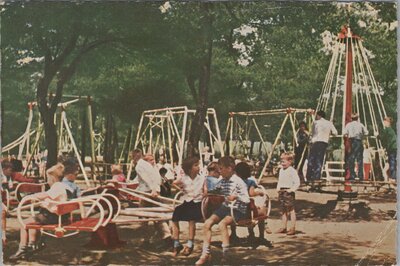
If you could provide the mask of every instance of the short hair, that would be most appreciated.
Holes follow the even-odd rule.
[[[149,158],[149,157],[153,157],[151,158],[155,159],[155,156],[153,154],[149,153],[148,153],[144,155],[143,158],[143,159],[147,161]]]
[[[197,157],[189,157],[185,159],[184,159],[182,163],[182,168],[185,174],[188,175],[190,174],[191,169],[193,166],[195,164],[199,162],[199,158]]]
[[[246,179],[251,176],[251,169],[249,165],[245,162],[239,162],[235,167],[235,171],[237,175],[243,179]]]
[[[291,162],[293,162],[294,158],[294,157],[293,153],[289,152],[285,152],[283,153],[282,153],[280,157],[281,159],[285,159]]]
[[[325,111],[321,110],[320,110],[318,111],[317,111],[316,115],[321,116],[323,118],[325,118],[326,114]]]
[[[358,113],[352,113],[351,118],[354,122],[355,121],[358,120],[359,116]]]
[[[388,116],[383,119],[391,124],[393,123],[393,118]]]
[[[163,167],[159,169],[159,173],[161,176],[165,175],[168,171],[166,168]]]
[[[1,163],[1,165],[2,169],[6,169],[10,168],[13,169],[13,165],[10,161],[6,160],[3,160]]]
[[[77,159],[73,157],[68,157],[70,158],[65,159],[63,163],[64,167],[64,175],[73,174],[74,174],[78,171],[79,167]]]
[[[219,170],[218,169],[219,167],[217,162],[211,162],[207,167],[208,172],[213,171]]]
[[[134,149],[131,153],[132,158],[134,161],[136,157],[140,157],[138,159],[142,157],[143,155],[143,154],[142,150],[138,149]]]
[[[17,172],[21,172],[23,169],[23,165],[21,160],[13,159],[11,161],[12,166],[13,170],[13,171]]]
[[[226,167],[230,167],[235,168],[235,161],[233,157],[229,156],[223,156],[225,157],[221,157],[218,161],[218,164],[223,166]]]
[[[141,149],[135,149],[132,151],[132,155],[134,155],[138,154],[143,155],[143,153]]]
[[[111,164],[111,174],[121,174],[123,172],[122,169],[121,165],[117,164],[113,164],[112,166]]]
[[[46,172],[47,176],[51,176],[55,178],[59,181],[60,181],[64,174],[64,170],[65,168],[63,164],[61,163],[57,163],[57,164],[49,168]]]
[[[303,124],[306,128],[307,125],[305,121],[300,121],[299,123],[299,127],[301,127]]]

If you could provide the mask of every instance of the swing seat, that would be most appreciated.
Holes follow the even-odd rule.
[[[237,226],[243,226],[247,227],[252,226],[250,227],[257,225],[259,221],[263,221],[267,219],[271,210],[271,202],[269,196],[267,195],[264,187],[259,185],[257,188],[262,190],[264,196],[258,196],[250,198],[250,202],[248,206],[247,214],[247,218],[237,221],[236,222],[233,210],[234,210],[234,202],[230,203],[231,211],[231,217],[233,218],[234,222]]]
[[[59,218],[56,224],[43,225],[36,222],[29,223],[25,223],[21,215],[22,209],[30,208],[31,217],[35,216],[34,207],[40,205],[41,202],[36,200],[22,200],[17,209],[17,216],[20,223],[25,228],[39,230],[43,233],[56,238],[61,238],[77,234],[82,231],[89,232],[96,232],[101,227],[107,226],[112,220],[118,216],[121,209],[120,203],[114,195],[110,194],[102,194],[100,195],[96,195],[88,196],[61,203],[57,203],[56,210],[56,214]],[[69,215],[69,220],[63,222],[62,216]],[[95,210],[94,216],[90,216],[93,210]],[[79,215],[74,215],[74,212],[79,211]]]
[[[265,211],[262,211],[260,207],[256,206],[255,202],[253,198],[251,198],[248,207],[248,211],[246,217],[248,217],[247,219],[243,219],[236,222],[236,225],[239,226],[246,226],[246,227],[250,226],[254,226],[260,221],[265,220],[269,217],[268,216]]]
[[[201,204],[201,208],[203,219],[204,221],[208,219],[222,204],[225,200],[225,198],[223,195],[213,194],[207,194],[202,200]]]

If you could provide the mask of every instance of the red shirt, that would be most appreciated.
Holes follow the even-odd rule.
[[[12,180],[18,182],[23,183],[21,182],[30,183],[36,183],[36,180],[28,178],[24,176],[20,173],[19,172],[15,172],[11,174],[11,176]]]

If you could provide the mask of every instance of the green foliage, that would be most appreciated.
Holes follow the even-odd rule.
[[[7,143],[21,135],[26,125],[27,114],[26,103],[35,99],[38,76],[44,73],[44,63],[41,59],[46,52],[42,43],[46,44],[54,55],[60,55],[73,34],[79,33],[78,46],[82,46],[93,41],[111,38],[112,42],[100,46],[85,55],[78,66],[75,75],[66,83],[64,94],[93,95],[97,122],[111,111],[117,118],[117,128],[124,132],[132,125],[137,125],[141,113],[147,109],[186,105],[196,108],[195,97],[188,84],[188,79],[193,79],[197,88],[202,64],[206,54],[205,4],[198,2],[170,2],[171,7],[163,14],[159,8],[162,3],[109,2],[105,3],[36,3],[8,3],[1,14],[2,56],[2,92],[4,108],[3,118],[4,124],[3,143]],[[212,21],[211,34],[213,44],[209,96],[209,106],[217,109],[222,130],[229,111],[245,111],[288,107],[315,108],[329,64],[330,56],[321,51],[323,47],[321,33],[327,30],[334,34],[350,19],[353,30],[364,38],[364,46],[376,56],[370,60],[372,69],[384,92],[383,99],[391,116],[396,113],[396,32],[391,25],[396,19],[395,5],[387,3],[370,4],[354,3],[350,7],[332,3],[258,2],[220,2],[207,4]],[[28,57],[34,58],[28,64],[17,64],[18,60]],[[56,79],[49,89],[54,92]]]

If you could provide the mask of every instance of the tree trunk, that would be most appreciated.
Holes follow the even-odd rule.
[[[204,41],[206,52],[200,69],[199,90],[196,111],[190,130],[188,141],[188,147],[187,156],[191,157],[200,155],[200,151],[198,149],[198,144],[200,140],[201,135],[203,131],[204,125],[206,118],[208,106],[208,95],[209,89],[210,73],[212,53],[212,23],[213,23],[209,8],[209,3],[203,3],[202,7],[203,7],[205,15],[204,18]]]
[[[46,170],[57,163],[57,131],[56,126],[54,123],[54,113],[53,113],[48,110],[46,114],[42,114],[45,133],[45,139],[46,147],[48,152],[47,157],[47,159]]]

